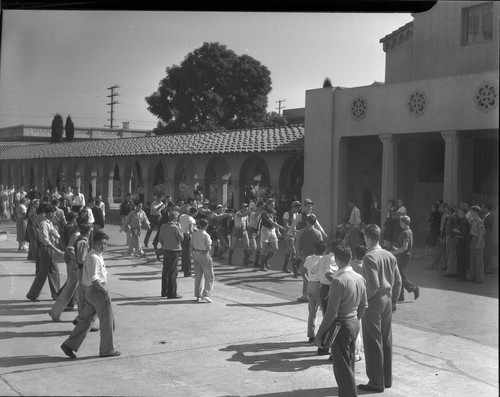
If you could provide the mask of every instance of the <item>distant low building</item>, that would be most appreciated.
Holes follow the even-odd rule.
[[[0,128],[0,142],[15,142],[45,143],[50,142],[51,134],[51,127],[38,125],[18,125],[16,126]],[[74,141],[102,139],[111,139],[139,137],[153,136],[151,130],[138,130],[128,129],[128,124],[123,123],[125,127],[121,129],[99,128],[76,128],[74,132]],[[65,141],[65,137],[63,134],[63,141]]]

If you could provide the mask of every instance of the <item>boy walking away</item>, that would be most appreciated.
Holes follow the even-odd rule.
[[[195,282],[194,292],[197,302],[208,303],[212,303],[211,296],[214,280],[213,262],[210,254],[212,242],[211,238],[206,230],[208,225],[207,219],[200,219],[198,230],[195,231],[191,239],[191,248],[193,255]]]
[[[336,247],[334,253],[339,269],[332,282],[327,311],[319,328],[315,342],[319,348],[326,348],[321,343],[324,333],[337,323],[341,324],[337,335],[332,344],[333,370],[338,387],[339,397],[357,396],[354,370],[355,364],[355,341],[359,332],[360,320],[363,316],[368,305],[365,281],[363,277],[352,270],[349,264],[351,257],[351,250],[342,244]]]
[[[77,352],[90,329],[93,318],[96,312],[100,322],[100,344],[99,353],[100,357],[108,357],[119,356],[121,353],[114,348],[114,320],[109,291],[107,287],[107,272],[103,258],[103,254],[106,249],[109,238],[103,231],[96,231],[93,236],[94,247],[86,257],[84,262],[82,278],[82,283],[87,304],[84,309],[83,318],[79,321],[67,340],[60,346],[64,353],[70,358],[76,358],[75,352]]]
[[[309,339],[309,342],[314,342],[318,307],[322,309],[320,293],[320,281],[318,272],[313,272],[313,269],[324,254],[326,249],[326,244],[322,241],[318,241],[315,245],[315,253],[307,257],[304,262],[304,267],[306,270],[305,276],[308,280],[307,288],[308,306],[308,322],[307,335]],[[318,349],[318,355],[322,355],[329,354],[328,349]],[[324,315],[323,310],[322,313]]]
[[[307,215],[307,224],[306,228],[303,232],[300,237],[299,248],[299,253],[301,258],[308,258],[306,257],[315,253],[315,247],[316,243],[323,240],[323,236],[321,232],[314,227],[317,221],[317,217],[313,214]],[[301,302],[307,302],[307,284],[308,282],[305,269],[303,263],[302,263],[299,269],[303,279],[303,283],[302,294],[297,300]]]

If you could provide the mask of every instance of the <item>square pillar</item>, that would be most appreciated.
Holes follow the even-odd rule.
[[[391,199],[397,200],[397,185],[398,153],[398,148],[399,138],[391,134],[382,134],[378,136],[382,143],[383,148],[382,161],[382,175],[381,198],[381,225],[383,225],[387,214],[388,208],[387,202]]]
[[[443,195],[443,201],[447,203],[458,204],[460,200],[459,193],[459,187],[460,183],[459,179],[460,171],[460,160],[459,162],[461,148],[462,138],[460,134],[456,131],[444,131],[440,133],[445,142],[445,149]]]
[[[332,176],[331,192],[332,202],[332,216],[331,225],[323,225],[324,228],[331,226],[329,234],[333,236],[336,227],[341,221],[344,215],[347,202],[346,193],[347,195],[347,181],[348,159],[348,154],[349,138],[343,137],[334,140],[332,157],[334,161]]]

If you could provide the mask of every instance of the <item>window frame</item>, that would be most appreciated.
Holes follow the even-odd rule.
[[[493,41],[493,35],[494,31],[493,26],[493,2],[487,2],[479,4],[471,6],[462,8],[462,24],[461,22],[462,35],[461,36],[462,46],[467,46],[486,43]],[[477,39],[473,41],[469,41],[469,16],[472,11],[478,11],[478,16]],[[483,34],[485,15],[487,18],[491,18],[490,24],[491,28],[491,37],[484,39]],[[485,8],[490,8],[489,12],[485,14],[484,12]]]

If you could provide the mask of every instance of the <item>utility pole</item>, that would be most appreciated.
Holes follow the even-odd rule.
[[[275,109],[278,109],[278,114],[281,115],[281,110],[286,108],[284,107],[286,106],[281,106],[281,103],[286,101],[286,99],[282,99],[284,100],[279,100],[274,102],[278,103],[278,107]]]
[[[106,88],[111,91],[111,95],[106,96],[110,98],[110,102],[106,104],[111,106],[110,107],[110,111],[107,112],[110,113],[110,119],[107,120],[110,121],[110,125],[105,125],[105,127],[109,127],[113,130],[113,126],[114,116],[113,118],[114,110],[114,105],[119,104],[119,102],[114,100],[114,97],[118,96],[120,94],[116,93],[115,94],[115,89],[119,88],[120,87],[116,84],[111,87]]]

